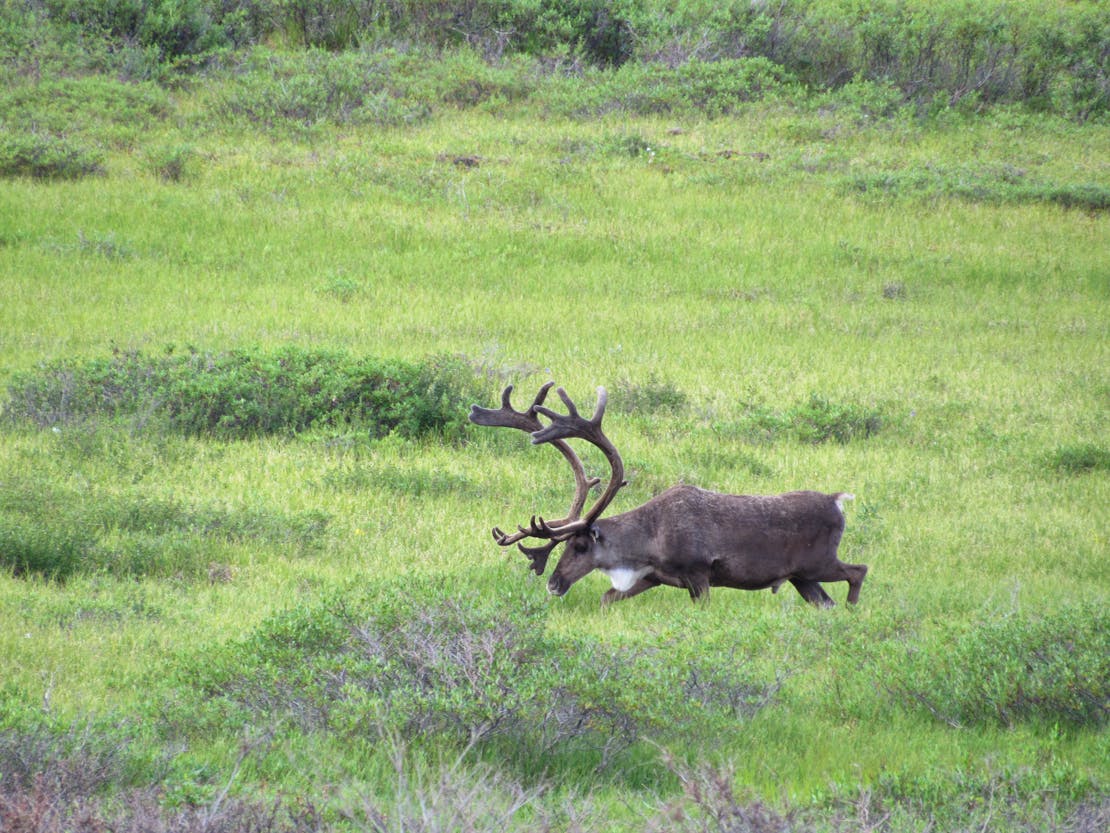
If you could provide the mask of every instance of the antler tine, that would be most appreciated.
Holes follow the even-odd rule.
[[[601,430],[601,424],[607,404],[607,390],[603,387],[599,387],[597,404],[593,417],[588,420],[581,417],[576,407],[563,388],[559,388],[557,392],[567,407],[568,413],[564,415],[542,406],[536,405],[536,411],[550,419],[552,423],[541,430],[532,433],[532,444],[539,444],[567,438],[581,438],[597,444],[596,439],[600,438],[608,442]]]
[[[509,427],[531,432],[542,429],[543,426],[536,415],[536,411],[542,404],[554,382],[548,382],[541,387],[532,405],[525,411],[517,411],[512,407],[511,400],[513,385],[509,385],[503,390],[501,398],[502,405],[500,409],[488,409],[472,404],[469,416],[470,422],[489,427]]]

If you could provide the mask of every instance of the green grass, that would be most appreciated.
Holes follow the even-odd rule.
[[[333,120],[295,129],[260,127],[220,108],[244,81],[214,73],[211,82],[127,99],[144,114],[137,124],[104,116],[75,138],[102,153],[102,176],[46,180],[18,170],[0,183],[0,557],[0,731],[0,766],[34,738],[45,762],[97,761],[97,795],[162,787],[162,807],[218,809],[225,785],[237,800],[309,802],[327,824],[365,830],[368,805],[413,813],[412,783],[444,803],[479,782],[500,798],[547,783],[502,830],[550,820],[556,829],[659,828],[663,804],[679,802],[685,824],[726,805],[799,813],[818,829],[861,829],[889,812],[889,829],[1058,829],[1074,814],[1106,812],[1106,646],[1110,279],[1105,206],[1107,127],[1010,109],[860,119],[858,108],[756,101],[732,115],[551,115],[537,102],[506,97],[456,109],[441,98],[417,121]],[[181,430],[154,416],[167,390],[147,388],[137,410],[90,407],[64,420],[27,420],[14,394],[131,357],[244,357],[264,365],[285,352],[415,368],[454,355],[485,406],[510,382],[520,403],[552,377],[588,411],[598,384],[613,392],[605,427],[624,455],[629,483],[612,508],[623,512],[680,480],[723,491],[766,493],[796,488],[853,491],[841,556],[871,565],[858,608],[810,609],[795,595],[715,590],[706,606],[666,587],[600,611],[601,576],[587,577],[562,600],[550,600],[519,554],[499,552],[488,529],[563,512],[572,489],[565,462],[521,436],[469,427],[383,434],[366,423],[305,419],[273,431]],[[439,623],[458,652],[501,639],[489,665],[397,658],[421,620]],[[597,722],[541,753],[537,723],[588,713]],[[418,681],[463,669],[481,682],[462,698]],[[734,799],[689,790],[696,779],[726,772]],[[352,635],[373,623],[390,654],[377,654]],[[468,733],[499,713],[505,722],[467,747]],[[390,702],[375,676],[388,675],[400,693]],[[439,767],[464,755],[448,784]]]

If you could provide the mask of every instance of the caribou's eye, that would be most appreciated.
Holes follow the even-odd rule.
[[[582,553],[586,551],[589,547],[589,542],[585,540],[579,539],[575,541],[574,548],[576,552]]]

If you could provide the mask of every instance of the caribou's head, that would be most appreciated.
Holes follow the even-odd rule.
[[[497,528],[493,528],[493,537],[501,547],[515,544],[531,560],[531,568],[538,576],[543,574],[550,554],[559,543],[565,543],[564,551],[548,583],[549,592],[557,596],[565,594],[570,586],[598,566],[596,551],[602,543],[602,535],[595,523],[625,483],[623,479],[623,463],[615,447],[602,431],[601,424],[607,402],[607,391],[598,387],[598,400],[594,416],[588,420],[580,416],[574,404],[562,388],[556,390],[567,409],[567,414],[560,414],[542,405],[553,383],[548,382],[541,389],[528,411],[515,411],[510,404],[512,385],[503,390],[501,408],[496,410],[472,406],[469,419],[476,424],[494,427],[511,427],[526,431],[531,435],[533,444],[549,443],[556,447],[571,466],[575,481],[575,490],[570,509],[565,518],[546,522],[542,517],[533,515],[528,526],[518,526],[518,532],[508,534]],[[590,489],[600,483],[599,478],[587,478],[581,460],[565,440],[574,438],[583,439],[599,448],[608,460],[611,470],[610,479],[603,493],[583,516],[582,512]],[[521,542],[528,537],[546,542],[538,546],[526,546]],[[544,426],[538,415],[546,417],[550,422]]]

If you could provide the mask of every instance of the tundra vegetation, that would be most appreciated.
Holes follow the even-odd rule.
[[[0,0],[0,830],[367,831],[1098,831],[1108,826],[1110,762],[1110,443],[1110,16],[1099,2],[564,0]],[[566,462],[518,434],[469,425],[469,404],[492,405],[506,384],[533,391],[551,379],[577,393],[608,387],[607,433],[621,449],[628,483],[611,503],[621,513],[682,482],[726,493],[853,492],[839,556],[871,568],[859,604],[815,609],[794,593],[715,591],[708,605],[657,591],[599,610],[605,577],[592,573],[556,601],[521,556],[490,541],[490,526],[536,511],[557,518],[567,499]],[[605,458],[581,447],[587,477],[604,476]]]

